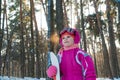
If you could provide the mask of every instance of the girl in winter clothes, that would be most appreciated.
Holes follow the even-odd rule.
[[[91,57],[84,51],[79,48],[78,44],[80,41],[80,36],[77,30],[76,29],[68,28],[64,28],[60,33],[60,42],[61,48],[58,53],[60,68],[60,72],[61,80],[96,80],[96,75],[94,65]],[[56,67],[52,65],[52,66],[49,67],[46,72],[47,72],[48,77],[52,78],[56,75],[57,71]]]

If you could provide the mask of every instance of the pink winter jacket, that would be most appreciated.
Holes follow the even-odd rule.
[[[91,57],[82,50],[78,48],[72,48],[74,49],[63,50],[62,55],[59,51],[58,55],[60,64],[60,68],[61,80],[96,80],[96,75],[94,65]],[[82,67],[79,63],[78,64],[79,61],[82,65]],[[77,54],[78,52],[78,56]],[[77,56],[77,60],[76,58]],[[78,58],[78,62],[77,61]]]

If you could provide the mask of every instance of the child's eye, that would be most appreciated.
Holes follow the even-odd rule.
[[[68,35],[69,36],[62,37],[62,39],[68,38],[72,37]]]
[[[67,38],[70,38],[70,36],[67,36]]]
[[[66,39],[64,37],[61,39]]]

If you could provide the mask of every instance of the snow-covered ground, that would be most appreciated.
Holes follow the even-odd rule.
[[[97,78],[97,80],[111,80],[113,79],[105,78]],[[114,78],[114,80],[120,80],[120,78]]]
[[[40,78],[40,79],[28,77],[20,78],[14,77],[10,77],[10,78],[7,76],[0,76],[0,80],[47,80],[44,78]],[[97,80],[110,80],[112,79],[104,78],[97,78]],[[116,79],[115,77],[114,80],[120,80],[120,78]]]
[[[28,77],[20,78],[16,77],[12,77],[4,76],[0,76],[0,80],[47,80],[44,78],[40,78],[40,79]]]

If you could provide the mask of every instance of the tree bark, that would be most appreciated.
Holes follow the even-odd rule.
[[[107,0],[106,0],[107,10],[106,8],[107,12],[108,24],[109,28],[108,26],[109,36],[110,42],[109,40],[110,44],[109,48],[110,52],[109,50],[110,54],[110,58],[111,62],[112,72],[113,77],[119,77],[119,71],[120,73],[118,64],[117,53],[116,48],[114,35],[113,28],[113,19],[111,15],[110,14],[111,7],[109,2],[111,1]]]
[[[98,27],[102,41],[102,47],[103,51],[104,63],[104,68],[105,68],[104,72],[106,76],[107,77],[113,78],[112,77],[112,75],[110,65],[108,52],[105,42],[104,36],[102,30],[101,26],[102,28],[100,21],[100,17],[98,13],[98,8],[96,4],[96,2],[97,1],[93,0],[94,2],[94,6],[96,14],[96,15],[98,26],[95,27]]]
[[[35,30],[36,34],[35,32],[36,40],[36,77],[39,78],[40,78],[40,59],[39,46],[39,39],[40,41],[39,37],[39,33],[36,19],[35,15],[35,11],[34,7],[35,8],[33,0],[32,0],[33,4],[32,7],[33,5],[32,9],[33,7],[32,16],[33,14],[33,20],[35,24]],[[41,55],[42,55],[42,54],[41,53]],[[41,67],[42,67],[42,66],[41,65]]]
[[[3,35],[4,32],[2,27],[3,27],[5,26],[1,26],[1,17],[2,9],[1,11],[2,0],[0,0],[0,76],[1,74],[2,61],[1,52],[2,47]],[[6,8],[5,7],[5,9],[6,9]],[[4,24],[4,23],[3,22],[3,24]]]
[[[22,23],[23,20],[22,13],[23,15],[22,10],[22,0],[20,0],[20,27],[21,35],[20,33],[21,42],[20,40],[21,50],[20,60],[21,62],[21,68],[20,66],[21,70],[21,77],[24,77],[25,73],[25,54],[24,41],[24,39],[23,34],[24,36],[23,32],[24,33],[23,29],[24,31],[23,26],[23,21]]]
[[[80,0],[81,8],[81,24],[82,32],[81,32],[83,36],[82,35],[83,39],[83,45],[84,43],[83,47],[85,51],[87,51],[86,42],[86,38],[85,29],[83,16],[83,3],[82,2],[84,1]]]
[[[53,4],[53,0],[48,0],[48,15],[47,19],[48,27],[48,38],[50,39],[51,37],[51,36],[54,32],[54,15]],[[49,50],[50,51],[54,51],[54,45],[51,40],[50,41],[48,46]]]
[[[30,54],[31,58],[30,60],[31,64],[30,66],[29,64],[31,71],[29,72],[31,72],[30,76],[33,77],[34,77],[34,68],[35,70],[34,66],[35,60],[35,56],[34,43],[34,36],[33,32],[34,34],[33,25],[33,14],[34,16],[33,11],[34,5],[33,4],[33,0],[30,0],[30,7],[31,5],[30,10],[30,20],[31,34],[31,39],[30,52],[31,56]]]
[[[68,25],[64,23],[63,22],[64,18],[63,20],[63,14],[62,1],[65,1],[63,0],[56,0],[56,21],[57,29],[58,33],[62,30],[65,25]],[[66,7],[64,6],[63,6],[64,8]],[[64,16],[67,17],[66,15]],[[64,13],[66,14],[66,12]],[[64,2],[63,3],[64,5]]]

